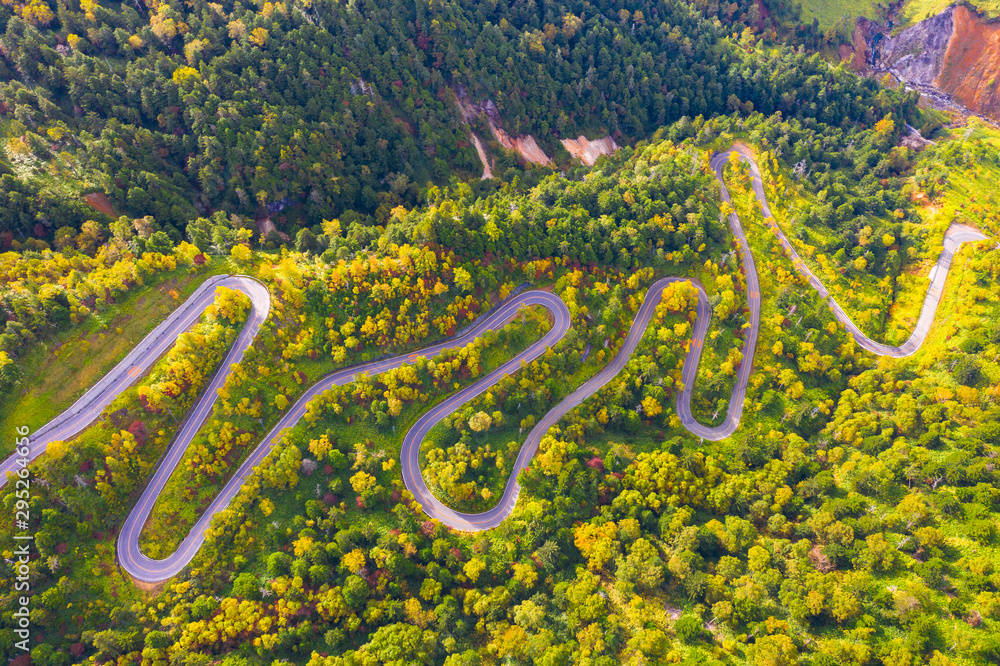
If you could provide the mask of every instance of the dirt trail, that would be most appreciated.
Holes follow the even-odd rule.
[[[478,136],[473,132],[471,132],[473,142],[483,166],[483,173],[480,179],[484,180],[493,178],[493,173],[484,148]]]
[[[612,155],[619,147],[609,135],[593,141],[588,140],[585,136],[581,135],[576,139],[562,139],[561,142],[568,152],[574,157],[579,159],[588,166],[593,166],[601,155]]]

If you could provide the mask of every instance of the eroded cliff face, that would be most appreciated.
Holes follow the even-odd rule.
[[[864,76],[872,74],[872,57],[870,43],[872,36],[880,31],[878,24],[864,17],[861,17],[856,21],[850,45],[844,44],[840,46],[839,53],[841,60],[846,62],[852,70]]]
[[[956,6],[953,13],[953,30],[936,83],[938,87],[969,108],[994,119],[1000,119],[1000,34],[1000,23],[987,23],[965,6]]]
[[[875,69],[882,71],[889,71],[901,80],[911,84],[931,86],[936,84],[937,77],[942,68],[953,32],[953,21],[954,7],[949,7],[944,12],[904,30],[895,36],[887,36],[875,45]]]
[[[515,151],[528,162],[545,166],[552,166],[552,161],[542,150],[538,145],[534,137],[530,135],[512,137],[490,117],[489,126],[495,139],[508,150]]]
[[[930,103],[939,108],[982,115],[1000,121],[1000,23],[985,21],[973,10],[964,5],[949,7],[939,14],[914,25],[893,36],[884,35],[874,23],[859,21],[856,27],[852,66],[859,72],[890,73],[900,80],[923,93]],[[862,60],[869,60],[864,66],[859,66]],[[859,40],[865,48],[859,48]]]
[[[466,98],[464,90],[460,90],[456,99],[464,122],[469,123],[477,116],[481,115],[485,116],[494,139],[500,143],[505,149],[515,151],[528,162],[548,166],[552,165],[551,159],[541,150],[533,136],[529,135],[514,137],[510,136],[503,128],[500,121],[498,110],[492,100],[476,103]],[[488,172],[492,178],[491,165],[479,139],[473,133],[473,140],[484,166],[484,179]]]
[[[554,166],[553,160],[538,146],[536,139],[532,135],[512,136],[506,132],[502,126],[497,108],[491,99],[484,102],[473,102],[466,97],[464,90],[459,90],[456,98],[463,120],[466,124],[471,124],[477,116],[485,116],[494,139],[508,150],[515,151],[527,162],[545,166]],[[573,157],[579,159],[588,166],[593,166],[601,155],[609,155],[615,152],[619,147],[609,135],[592,141],[581,135],[576,139],[561,139],[562,144]],[[484,168],[482,179],[493,178],[492,164],[479,137],[473,131],[472,139]]]
[[[609,155],[614,153],[619,147],[609,135],[602,138],[591,141],[581,134],[577,139],[561,139],[561,142],[568,152],[575,158],[579,159],[588,166],[593,166],[601,155]]]

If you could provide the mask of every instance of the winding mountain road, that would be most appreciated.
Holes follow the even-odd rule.
[[[909,338],[900,346],[890,346],[875,341],[863,334],[829,292],[825,286],[809,269],[788,239],[775,222],[767,201],[759,169],[748,148],[738,145],[727,151],[714,155],[711,164],[722,187],[724,201],[730,201],[723,179],[723,170],[732,153],[749,166],[755,195],[761,207],[765,223],[770,227],[790,256],[796,269],[807,279],[809,283],[827,302],[836,317],[847,329],[861,347],[877,355],[900,358],[914,354],[924,342],[934,318],[954,254],[963,243],[989,240],[987,236],[970,226],[953,223],[945,233],[942,251],[929,274],[930,282],[918,320]],[[735,213],[730,216],[730,227],[734,226]],[[737,219],[734,227],[740,227]],[[741,230],[737,237],[743,236]],[[741,238],[744,248],[746,242]]]
[[[529,291],[512,298],[495,311],[475,323],[474,327],[464,334],[414,353],[402,355],[349,368],[328,375],[308,389],[289,409],[237,471],[194,526],[175,552],[164,560],[151,560],[139,550],[139,536],[159,495],[201,423],[194,427],[194,418],[189,420],[194,430],[179,433],[165,461],[125,522],[118,539],[118,555],[120,563],[133,577],[146,582],[157,582],[174,576],[188,564],[200,548],[212,518],[227,507],[253,471],[281,439],[283,432],[297,423],[305,415],[309,401],[330,388],[351,383],[360,375],[373,376],[415,361],[421,356],[431,358],[447,350],[464,347],[489,330],[499,330],[516,315],[521,308],[538,305],[546,308],[553,315],[554,324],[542,338],[498,369],[472,386],[478,386],[492,378],[494,383],[504,374],[515,373],[522,361],[530,363],[561,339],[570,328],[570,313],[561,299],[549,292]],[[195,409],[201,408],[201,401],[214,401],[214,393],[204,395]],[[462,392],[440,404],[438,408],[461,396]],[[218,372],[228,376],[228,365]]]
[[[536,359],[561,340],[570,328],[570,312],[559,297],[545,291],[529,291],[510,299],[462,335],[413,353],[336,371],[311,387],[296,401],[230,479],[173,554],[162,560],[152,560],[139,552],[139,536],[157,499],[198,431],[209,416],[232,365],[240,360],[270,312],[270,297],[263,284],[244,276],[218,276],[211,278],[125,357],[118,365],[68,409],[30,436],[31,460],[42,454],[50,442],[70,439],[92,423],[113,400],[147,370],[167,350],[179,334],[192,325],[213,300],[216,287],[224,286],[244,292],[252,300],[251,314],[222,366],[189,414],[118,536],[118,556],[121,566],[137,580],[154,584],[172,578],[191,562],[203,543],[212,519],[230,504],[254,469],[273,450],[285,430],[295,425],[305,414],[309,401],[329,388],[350,383],[361,374],[374,375],[448,350],[463,347],[488,330],[501,329],[523,307],[542,306],[552,315],[552,326],[541,338],[505,364],[437,404],[421,416],[403,438],[400,466],[405,484],[428,515],[456,529],[472,531],[494,528],[513,512],[520,489],[516,476],[531,462],[545,433],[569,412],[614,378],[624,367],[641,340],[664,291],[671,283],[689,280],[681,277],[665,277],[650,287],[620,350],[609,364],[548,412],[527,435],[501,499],[494,508],[479,514],[459,513],[441,503],[428,489],[419,466],[420,445],[435,424],[522,366]],[[754,260],[737,214],[730,214],[728,221],[742,255],[750,314],[740,366],[725,420],[715,428],[696,422],[689,407],[700,356],[711,319],[711,308],[704,290],[696,284],[698,293],[697,314],[682,372],[683,388],[677,399],[677,413],[684,426],[695,435],[715,441],[730,436],[739,426],[759,332],[760,314],[760,288]],[[747,149],[738,146],[713,156],[711,164],[720,183],[723,201],[731,201],[722,174],[732,152],[750,165],[753,186],[766,223],[773,228],[798,269],[827,302],[862,347],[877,354],[897,357],[912,354],[923,342],[939,302],[953,254],[961,244],[988,238],[970,227],[954,225],[947,233],[916,328],[908,341],[899,347],[884,346],[863,335],[816,277],[807,268],[772,218],[757,167]],[[0,485],[6,483],[8,474],[21,466],[13,455],[0,466]]]

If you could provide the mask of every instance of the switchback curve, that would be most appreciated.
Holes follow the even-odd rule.
[[[963,243],[990,239],[985,235],[970,226],[955,223],[951,224],[945,233],[942,251],[929,274],[930,282],[918,320],[909,338],[902,345],[892,346],[877,342],[865,335],[830,294],[824,284],[813,274],[775,221],[767,202],[759,169],[749,149],[741,145],[735,145],[730,149],[712,156],[711,164],[722,187],[724,201],[730,200],[723,181],[723,171],[732,154],[736,154],[738,158],[749,166],[755,196],[760,204],[764,220],[789,254],[795,267],[828,304],[836,317],[847,329],[862,348],[878,355],[898,358],[909,356],[916,352],[922,345],[929,331],[942,295],[944,286],[954,254]]]
[[[203,543],[211,520],[229,505],[253,471],[280,441],[283,431],[295,425],[306,414],[308,402],[331,387],[348,384],[361,375],[376,375],[415,361],[421,356],[429,358],[447,350],[464,347],[487,331],[501,329],[522,307],[541,306],[549,310],[554,319],[553,326],[540,339],[485,378],[479,380],[472,386],[477,386],[491,378],[515,372],[522,362],[530,363],[561,339],[570,328],[570,314],[565,304],[559,297],[545,291],[529,291],[512,298],[495,311],[475,323],[474,327],[465,334],[419,351],[334,372],[310,387],[291,407],[240,467],[205,511],[176,551],[163,560],[151,560],[139,550],[139,536],[156,500],[172,470],[163,473],[166,464],[161,465],[149,486],[125,522],[118,537],[118,557],[122,567],[138,580],[154,583],[171,578],[178,573],[192,560]],[[182,457],[187,444],[200,427],[200,422],[187,436],[187,442],[177,438],[170,450],[178,448],[177,461]]]
[[[30,435],[30,451],[27,461],[31,462],[44,453],[51,442],[67,441],[87,428],[113,400],[136,381],[173,345],[178,336],[193,325],[207,307],[213,303],[216,287],[227,287],[245,294],[251,299],[251,311],[248,319],[206,394],[215,396],[216,381],[226,378],[230,365],[239,361],[245,351],[253,341],[270,312],[270,294],[261,282],[248,277],[217,275],[207,279],[173,312],[138,344],[109,372],[67,409]],[[21,467],[21,460],[16,456],[12,456],[0,463],[0,487],[7,483],[8,472],[13,472]]]
[[[118,557],[123,568],[140,581],[155,583],[174,577],[192,560],[202,545],[211,520],[229,505],[254,469],[279,442],[283,431],[300,421],[310,400],[333,386],[351,383],[359,374],[377,374],[416,360],[466,345],[482,333],[502,327],[522,307],[540,305],[552,313],[553,325],[545,335],[511,360],[424,413],[404,437],[401,454],[403,481],[427,514],[456,529],[474,531],[495,527],[512,512],[520,491],[516,475],[530,463],[545,432],[619,373],[638,345],[667,285],[687,278],[665,277],[650,287],[619,352],[611,362],[546,414],[528,435],[498,505],[481,514],[464,514],[446,507],[428,490],[419,467],[419,447],[434,424],[526,363],[537,358],[563,338],[570,326],[570,314],[561,299],[547,292],[530,291],[512,298],[461,336],[416,352],[335,372],[307,389],[239,468],[172,555],[163,560],[152,560],[139,552],[138,537],[157,498],[193,438],[210,413],[220,386],[253,340],[270,310],[270,296],[260,283],[244,276],[219,276],[208,280],[186,301],[76,403],[31,436],[31,461],[43,453],[50,442],[72,438],[90,424],[110,402],[151,366],[181,332],[190,326],[213,300],[215,286],[235,288],[251,297],[252,313],[225,362],[191,412],[118,536]],[[692,336],[682,371],[683,387],[677,398],[677,413],[684,426],[695,435],[715,441],[730,436],[739,426],[759,331],[760,309],[759,282],[753,258],[737,214],[731,213],[728,221],[742,255],[750,313],[741,362],[724,422],[712,428],[694,420],[689,402],[712,312],[705,292],[697,285],[698,301]],[[864,337],[817,278],[806,267],[771,216],[757,167],[747,149],[738,146],[713,156],[711,163],[720,184],[723,201],[731,201],[722,174],[731,152],[750,164],[754,188],[766,222],[773,227],[799,270],[826,300],[862,347],[881,355],[904,356],[912,353],[921,345],[934,315],[953,254],[961,243],[987,238],[969,227],[949,229],[918,324],[911,338],[899,347],[888,347]],[[0,466],[0,486],[20,464],[13,455]]]

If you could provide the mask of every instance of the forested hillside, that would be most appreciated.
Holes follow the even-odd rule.
[[[0,225],[5,245],[33,236],[53,245],[64,226],[78,232],[88,218],[107,226],[110,220],[79,201],[81,193],[106,192],[117,214],[152,217],[176,243],[191,219],[219,210],[258,219],[272,213],[287,235],[336,217],[383,225],[396,205],[414,206],[426,184],[473,173],[479,163],[454,99],[458,90],[475,100],[492,100],[508,133],[534,135],[552,154],[562,137],[612,134],[620,144],[631,144],[679,118],[754,110],[847,125],[871,124],[889,112],[905,116],[914,110],[915,96],[901,100],[870,82],[860,82],[816,57],[797,56],[788,47],[751,55],[752,31],[735,41],[727,37],[761,21],[756,3],[691,6],[681,1],[657,2],[507,2],[444,1],[240,3],[181,2],[48,4],[36,1],[0,6],[0,107],[3,142]]]
[[[994,316],[998,253],[985,247],[949,284],[942,327],[913,360],[873,362],[836,323],[826,304],[803,283],[760,219],[743,170],[729,170],[730,189],[763,275],[764,321],[744,423],[734,437],[715,443],[697,441],[681,426],[673,407],[694,304],[689,284],[670,291],[624,372],[551,431],[527,474],[514,515],[495,531],[462,535],[426,518],[404,491],[397,462],[400,438],[426,407],[518,351],[526,333],[548,324],[529,320],[460,352],[330,392],[314,403],[220,519],[193,565],[167,586],[143,592],[117,570],[113,538],[190,400],[174,383],[202,381],[183,368],[212,368],[243,309],[224,293],[199,329],[108,410],[108,419],[39,460],[33,506],[43,517],[37,536],[35,625],[46,637],[32,652],[33,663],[261,664],[482,663],[989,664],[1000,654],[994,417],[997,331],[976,324]],[[465,185],[429,191],[425,206],[395,214],[379,239],[366,249],[347,238],[339,224],[327,224],[312,253],[255,252],[221,219],[200,223],[205,237],[227,243],[231,267],[257,276],[270,288],[276,312],[225,387],[223,398],[145,529],[144,548],[161,557],[174,548],[196,515],[275,420],[314,379],[331,369],[452,333],[524,280],[552,288],[569,305],[574,329],[556,349],[455,414],[428,439],[427,473],[443,501],[460,508],[483,509],[496,495],[523,431],[615,354],[649,283],[661,275],[689,275],[707,288],[714,312],[712,351],[696,386],[696,409],[706,421],[725,404],[738,358],[731,356],[746,318],[745,291],[706,160],[710,146],[740,137],[756,146],[774,195],[809,203],[817,186],[840,193],[885,236],[893,235],[905,255],[933,254],[939,210],[990,231],[999,224],[987,198],[972,200],[997,174],[997,135],[975,129],[920,157],[907,152],[884,175],[907,195],[882,203],[903,213],[882,218],[848,159],[817,147],[836,144],[839,129],[827,129],[807,142],[796,123],[756,115],[674,124],[635,149],[624,149],[578,181],[552,173],[531,187],[515,182],[484,198]],[[210,264],[196,246],[184,243],[166,253],[145,253],[145,280],[180,266],[196,276]],[[8,289],[45,295],[46,280],[23,280],[46,262],[68,261],[47,252],[7,256]],[[852,134],[857,163],[886,154],[893,131],[886,124]],[[818,214],[780,222],[804,230],[842,227]],[[90,269],[89,283],[132,263],[127,246],[121,259]],[[89,287],[65,293],[79,322],[91,315],[74,304]],[[782,136],[805,148],[787,161]],[[899,277],[891,260],[877,270]],[[355,255],[338,261],[330,247]]]
[[[33,464],[28,497],[9,484],[0,489],[2,556],[13,565],[17,511],[30,510],[30,655],[15,645],[16,567],[0,567],[0,656],[41,666],[275,666],[472,665],[983,666],[1000,662],[1000,305],[1000,247],[991,239],[957,249],[927,340],[911,357],[889,358],[867,352],[830,308],[834,298],[867,337],[897,345],[913,331],[947,230],[957,223],[1000,235],[1000,131],[921,109],[917,94],[858,75],[807,50],[825,40],[788,0],[293,0],[289,2],[6,0],[0,4],[0,433],[0,454],[11,454],[13,427],[38,428],[68,406],[212,275],[242,274],[266,287],[269,312],[238,363],[223,361],[255,311],[244,294],[225,288],[209,293],[203,313],[81,433],[51,444]],[[462,532],[434,518],[405,480],[405,437],[415,424],[568,320],[565,337],[445,415],[417,444],[418,472],[444,508],[477,513],[496,506],[537,423],[545,428],[507,517],[493,530]],[[144,585],[128,574],[118,539],[148,483],[205,395],[217,399],[136,531],[137,550],[157,560],[173,554],[245,462],[262,460],[216,517],[195,557],[171,579]],[[467,330],[528,289],[562,301],[566,316],[535,306],[463,346],[425,358],[415,352]],[[405,364],[318,392],[288,429],[299,399],[332,373],[399,356]],[[611,136],[620,148],[588,168],[570,156],[559,140]],[[585,382],[612,366],[617,374],[550,428],[544,417]],[[695,435],[677,403],[691,389],[689,416],[706,427],[722,427],[735,399],[744,406],[734,432],[716,441]],[[513,137],[533,137],[552,164],[531,164],[490,135],[493,123]],[[773,218],[765,221],[747,164],[712,157],[735,146],[753,156]],[[652,303],[648,323],[628,337],[652,284],[678,276]],[[472,134],[484,140],[494,177],[484,179]],[[692,383],[683,370],[693,349],[701,354]],[[823,281],[823,294],[801,276],[804,265]]]

